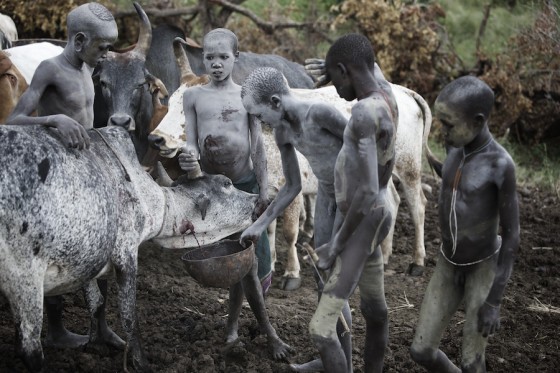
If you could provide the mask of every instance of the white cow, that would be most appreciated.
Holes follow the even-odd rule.
[[[63,48],[48,42],[39,42],[10,48],[5,50],[13,63],[23,75],[27,83],[29,84],[38,65],[44,60],[58,55],[63,52]]]
[[[411,213],[415,229],[415,247],[414,260],[409,269],[410,274],[421,274],[424,264],[425,255],[424,236],[424,223],[426,199],[422,190],[421,177],[421,165],[424,145],[426,147],[432,119],[430,110],[424,99],[415,92],[404,87],[391,84],[396,99],[399,111],[399,121],[395,146],[397,159],[394,171],[394,175],[401,183],[404,195]],[[184,116],[182,105],[183,86],[171,96],[167,115],[156,129],[151,134],[153,140],[157,141],[161,156],[173,157],[185,143]],[[351,108],[354,102],[348,102],[340,98],[333,86],[330,86],[312,90],[304,89],[292,89],[294,93],[301,98],[318,100],[331,103],[347,117],[350,116]],[[283,182],[279,152],[269,131],[263,131],[266,145],[270,183],[275,188],[279,188]],[[393,223],[389,236],[382,242],[382,249],[386,265],[392,252],[392,242],[395,222],[400,198],[393,183],[390,183],[393,199]],[[295,250],[290,248],[286,275],[299,276],[299,266]],[[303,156],[299,156],[300,166],[305,177],[309,178],[310,169],[308,163]]]

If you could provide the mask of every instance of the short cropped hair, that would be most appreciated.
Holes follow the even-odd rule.
[[[289,87],[283,74],[277,69],[270,67],[262,67],[255,70],[246,78],[242,85],[241,96],[243,98],[249,94],[257,104],[268,103],[272,95],[277,94],[284,94],[289,92]]]
[[[436,100],[443,103],[449,104],[453,106],[457,105],[466,115],[474,115],[478,113],[482,113],[488,118],[493,108],[494,102],[494,93],[490,87],[483,81],[473,76],[463,76],[446,85],[439,94]]]
[[[343,36],[336,40],[330,48],[326,57],[326,66],[328,67],[338,63],[341,63],[347,66],[353,66],[358,67],[364,63],[371,70],[375,64],[375,56],[373,48],[368,38],[360,34],[352,33]]]
[[[225,36],[229,38],[230,40],[231,46],[233,51],[236,52],[238,51],[238,39],[234,32],[228,29],[222,28],[216,28],[207,33],[203,38],[203,47],[207,40],[210,40],[217,37],[221,37]]]
[[[79,6],[70,11],[67,16],[67,28],[68,36],[71,37],[80,32],[93,32],[96,36],[104,35],[106,31],[115,30],[117,26],[114,18],[110,11],[104,6],[98,3],[93,2],[91,3],[87,3]],[[107,29],[107,22],[110,22],[114,24],[114,29]]]

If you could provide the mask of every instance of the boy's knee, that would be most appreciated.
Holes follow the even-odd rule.
[[[423,366],[429,366],[436,360],[437,356],[437,349],[422,346],[418,346],[413,343],[413,344],[410,348],[409,352],[412,360],[419,364]]]
[[[385,302],[368,302],[362,299],[360,306],[361,311],[363,316],[368,323],[383,324],[388,323],[388,311],[387,306]]]

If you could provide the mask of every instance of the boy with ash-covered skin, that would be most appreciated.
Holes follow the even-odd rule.
[[[428,159],[437,171],[441,170],[442,182],[439,199],[439,218],[442,236],[442,244],[436,267],[425,292],[418,323],[410,352],[413,359],[431,372],[486,372],[485,361],[485,350],[489,336],[499,329],[499,310],[506,284],[511,274],[519,242],[519,223],[514,162],[506,150],[494,140],[488,128],[488,122],[494,102],[494,92],[482,81],[474,77],[466,76],[455,80],[443,88],[435,101],[435,115],[440,120],[448,151],[443,167],[433,158]],[[461,369],[454,365],[438,347],[444,330],[463,299],[465,303],[465,320],[463,331]]]
[[[273,128],[275,140],[280,152],[285,183],[267,209],[255,222],[242,233],[240,241],[254,240],[265,230],[271,222],[281,214],[299,193],[302,187],[299,166],[296,154],[296,148],[307,158],[318,180],[318,190],[315,209],[314,228],[314,240],[316,248],[330,239],[337,211],[334,187],[334,165],[342,144],[343,133],[347,122],[344,116],[337,110],[322,102],[302,100],[292,94],[282,73],[276,69],[269,67],[255,69],[243,83],[241,94],[244,107],[251,113]],[[322,367],[320,359],[302,365],[292,364],[292,368],[297,371],[313,371]],[[338,332],[342,344],[351,356],[351,337],[339,323]],[[345,307],[344,314],[347,324],[351,326],[351,317],[349,307]]]
[[[374,61],[371,43],[361,35],[352,34],[339,39],[331,49],[328,58],[328,73],[341,97],[347,100],[364,99],[354,107],[353,118],[348,125],[341,113],[329,106],[319,102],[299,100],[291,94],[281,74],[273,69],[259,68],[244,81],[242,90],[243,102],[248,111],[256,115],[273,127],[277,144],[281,153],[286,183],[264,214],[242,234],[241,239],[255,237],[282,211],[297,194],[301,186],[294,147],[307,157],[319,181],[319,186],[315,216],[315,241],[319,258],[318,267],[333,270],[320,299],[318,310],[310,325],[311,334],[320,351],[322,360],[315,360],[302,365],[292,364],[292,369],[299,372],[317,371],[352,372],[351,350],[351,335],[343,329],[339,319],[342,311],[347,323],[351,320],[346,301],[357,284],[364,265],[364,282],[360,282],[363,300],[363,310],[368,326],[368,338],[365,355],[367,371],[374,369],[381,370],[387,337],[387,312],[383,291],[383,267],[379,244],[387,233],[391,219],[382,206],[372,209],[382,203],[394,163],[393,150],[395,129],[393,123],[396,104],[391,93],[384,90],[374,74]],[[375,238],[375,249],[371,254],[371,245]],[[358,206],[368,206],[367,211],[362,211]],[[378,167],[377,150],[381,154]],[[337,265],[332,264],[338,256]]]
[[[351,117],[345,130],[343,146],[337,158],[334,172],[335,176],[336,201],[341,216],[336,222],[331,240],[316,250],[319,259],[317,267],[330,269],[330,276],[309,327],[312,338],[319,350],[326,372],[350,372],[353,368],[347,363],[348,359],[335,336],[335,324],[340,312],[358,285],[360,290],[361,310],[366,322],[366,337],[363,355],[365,364],[365,372],[381,372],[388,334],[387,306],[385,301],[383,281],[383,263],[380,244],[389,232],[391,221],[391,211],[385,206],[389,192],[388,187],[395,161],[394,145],[396,134],[397,119],[393,109],[395,104],[394,98],[386,94],[375,75],[375,60],[371,43],[364,35],[350,34],[338,39],[329,50],[325,62],[327,75],[335,86],[340,97],[349,101],[359,99],[352,109]]]
[[[118,35],[117,25],[112,15],[103,5],[96,3],[86,3],[70,11],[67,17],[68,42],[62,53],[41,63],[36,70],[29,87],[23,95],[5,124],[16,125],[38,124],[56,129],[64,143],[71,148],[83,149],[89,147],[89,136],[86,130],[93,128],[93,111],[94,89],[92,78],[93,69],[99,60],[105,57]],[[65,329],[62,323],[62,296],[44,298],[48,319],[48,331],[46,341],[51,346],[64,348],[71,347],[78,347],[87,343],[89,337],[74,334]],[[108,344],[123,348],[125,344],[106,324],[104,305],[97,316],[99,330],[96,334]],[[98,284],[105,299],[107,292],[107,280],[99,280]],[[36,111],[39,116],[31,116]]]
[[[203,61],[211,82],[206,85],[188,88],[184,95],[184,108],[186,119],[187,146],[179,156],[179,162],[182,169],[188,172],[196,172],[200,164],[202,171],[212,174],[222,174],[230,178],[238,189],[260,194],[254,213],[255,218],[262,214],[268,204],[266,162],[260,124],[243,108],[240,95],[241,87],[233,82],[232,77],[233,68],[239,54],[237,36],[228,29],[215,29],[206,34],[203,40]],[[263,296],[270,284],[271,266],[268,238],[266,232],[253,240],[258,243],[255,250],[258,261],[240,283],[233,285],[230,289],[229,310],[226,343],[232,343],[238,340],[238,318],[240,313],[244,293],[262,330],[267,336],[275,358],[285,358],[291,348],[278,337],[268,318]]]

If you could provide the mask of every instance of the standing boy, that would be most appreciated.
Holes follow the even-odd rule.
[[[210,80],[210,84],[188,88],[184,95],[184,108],[186,120],[187,147],[178,159],[183,170],[190,172],[198,168],[198,163],[204,172],[212,174],[222,174],[231,179],[236,187],[245,191],[260,194],[254,213],[255,218],[263,212],[268,204],[266,162],[260,125],[247,113],[241,102],[241,87],[233,82],[232,75],[233,68],[239,54],[237,36],[228,29],[214,29],[203,38],[203,61]],[[246,277],[239,283],[230,287],[230,302],[226,343],[232,343],[238,339],[238,320],[244,293],[259,324],[267,336],[275,358],[284,358],[290,349],[277,335],[269,321],[264,302],[263,294],[270,284],[271,262],[267,235],[254,238],[257,243],[256,254],[258,261],[258,275],[256,263]]]
[[[318,187],[314,219],[314,238],[316,247],[330,240],[337,211],[334,186],[334,167],[338,153],[342,146],[343,133],[347,122],[344,116],[336,109],[323,102],[298,99],[292,94],[282,73],[274,68],[267,67],[257,69],[250,74],[243,83],[241,94],[244,107],[251,113],[273,128],[275,140],[280,152],[285,182],[275,198],[261,216],[241,234],[241,241],[254,240],[265,230],[272,221],[280,215],[299,193],[302,187],[299,166],[296,154],[296,149],[306,157],[318,181]],[[320,359],[301,365],[291,365],[294,370],[308,371],[315,369],[323,369]],[[339,324],[339,334],[342,342],[350,357],[351,351],[351,337]],[[348,307],[345,307],[345,316],[347,323],[351,325],[351,318]]]
[[[455,80],[443,88],[435,101],[435,115],[440,120],[448,151],[442,170],[442,182],[439,200],[439,216],[442,244],[437,264],[426,290],[415,335],[410,352],[413,359],[431,372],[486,372],[485,361],[485,351],[488,336],[499,329],[499,311],[506,284],[511,274],[519,242],[518,202],[516,192],[515,165],[507,151],[494,140],[488,128],[488,122],[494,101],[493,91],[482,81],[474,77],[466,76]],[[463,299],[465,303],[465,320],[463,331],[461,369],[454,365],[438,347],[444,330]],[[438,162],[430,158],[430,163]]]
[[[385,93],[374,74],[375,59],[371,43],[364,35],[350,34],[338,39],[330,48],[325,61],[327,75],[337,90],[339,96],[349,101],[359,99],[352,109],[351,117],[344,132],[344,142],[337,159],[334,172],[336,201],[341,216],[336,220],[332,239],[316,250],[319,260],[317,264],[319,268],[330,269],[330,277],[325,285],[321,299],[309,327],[312,338],[320,352],[325,372],[352,372],[352,366],[348,364],[348,358],[336,337],[336,323],[341,311],[356,287],[360,288],[361,310],[366,322],[366,338],[364,350],[365,372],[381,372],[388,335],[387,307],[385,300],[383,282],[383,265],[380,244],[389,232],[391,221],[391,212],[386,206],[389,192],[388,187],[395,161],[394,146],[396,131],[396,119],[393,113],[394,101]]]
[[[93,111],[94,89],[92,78],[92,72],[99,59],[104,58],[118,36],[117,25],[111,13],[103,6],[97,3],[86,3],[72,10],[67,17],[68,42],[62,53],[41,63],[36,70],[29,87],[22,96],[5,124],[16,125],[38,124],[56,129],[62,140],[68,147],[82,149],[89,147],[89,137],[86,130],[93,128]],[[45,298],[48,321],[47,343],[56,347],[78,347],[88,342],[88,337],[74,334],[65,329],[62,323],[62,298],[58,296]],[[110,344],[124,347],[124,343],[106,324],[104,306],[98,316],[100,330],[98,334]],[[103,297],[107,292],[107,280],[98,281]],[[39,116],[31,116],[36,111]]]

